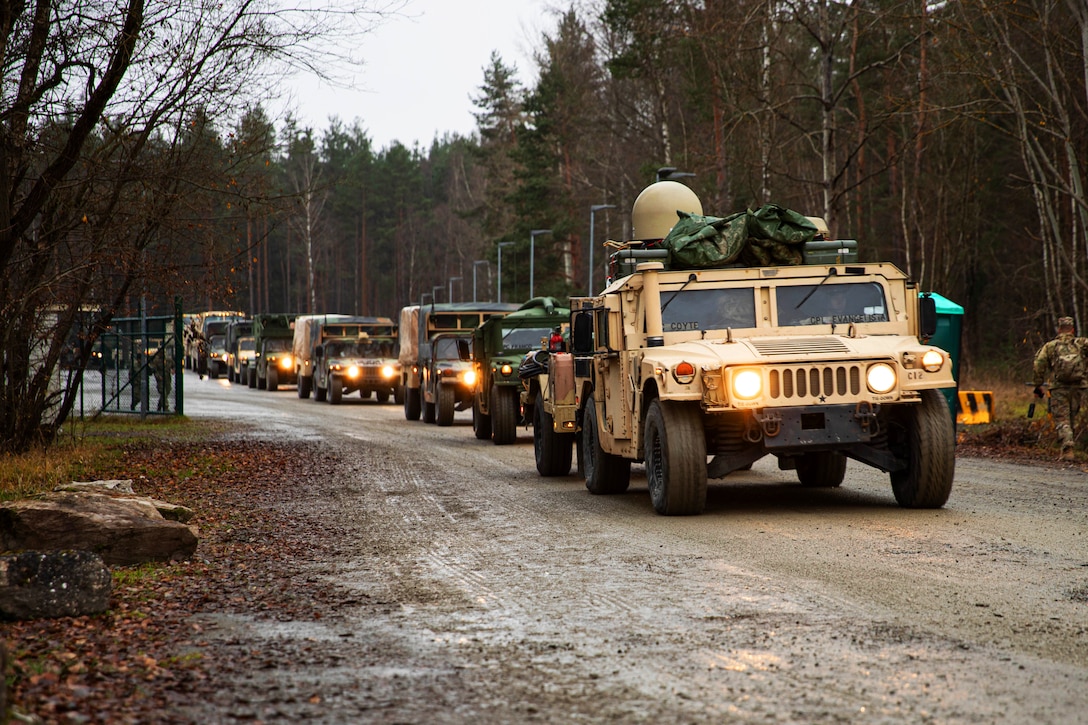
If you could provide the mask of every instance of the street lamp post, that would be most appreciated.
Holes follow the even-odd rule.
[[[590,206],[590,224],[588,264],[589,268],[588,281],[588,296],[592,296],[594,291],[594,250],[595,246],[594,225],[594,216],[597,211],[615,208],[615,205],[607,204],[599,204]]]
[[[530,231],[530,282],[529,297],[531,300],[534,296],[534,274],[535,252],[535,236],[552,233],[552,229],[536,229]]]
[[[511,246],[516,243],[511,241],[509,242],[502,242],[498,243],[498,277],[497,292],[498,302],[502,303],[502,248],[505,246]]]
[[[480,265],[487,265],[489,272],[489,282],[490,280],[490,264],[488,260],[477,260],[473,262],[472,272],[473,270],[473,303],[477,302],[477,267]],[[489,293],[490,291],[490,285],[489,287]]]
[[[456,281],[460,282],[463,278],[459,276],[449,278],[449,295],[448,300],[451,304],[453,301],[453,283]],[[463,284],[462,286],[462,298],[463,296]]]

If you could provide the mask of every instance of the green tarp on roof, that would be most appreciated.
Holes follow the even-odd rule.
[[[662,242],[662,247],[669,251],[669,268],[676,269],[718,268],[738,264],[749,266],[794,265],[801,264],[804,244],[814,239],[818,229],[809,219],[799,213],[774,204],[767,204],[754,211],[749,209],[723,218],[678,212],[679,220]]]

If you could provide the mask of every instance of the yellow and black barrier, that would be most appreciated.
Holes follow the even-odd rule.
[[[992,391],[958,391],[956,415],[956,423],[965,425],[986,424],[993,422],[994,403]]]

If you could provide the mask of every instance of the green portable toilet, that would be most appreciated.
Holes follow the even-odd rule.
[[[928,342],[948,352],[951,356],[953,377],[957,382],[957,388],[947,388],[942,390],[948,403],[953,420],[955,420],[957,408],[957,396],[959,379],[959,363],[961,355],[962,320],[964,313],[964,308],[939,294],[934,292],[926,293],[933,298],[936,304],[937,322],[937,330]]]

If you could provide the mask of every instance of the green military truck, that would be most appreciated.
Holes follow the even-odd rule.
[[[472,356],[476,377],[473,402],[473,429],[476,437],[482,440],[491,439],[497,446],[515,442],[518,424],[523,420],[522,410],[529,411],[539,390],[532,390],[523,409],[522,382],[519,376],[519,367],[527,353],[547,348],[547,342],[555,330],[567,327],[569,323],[569,309],[548,296],[530,300],[508,315],[487,320],[473,333]]]
[[[396,326],[389,317],[355,317],[333,322],[324,322],[314,326],[313,337],[315,344],[312,350],[313,389],[315,400],[339,404],[344,395],[358,392],[361,399],[368,399],[373,393],[379,403],[387,403],[391,398],[401,404],[400,370],[397,354]]]
[[[294,333],[293,324],[296,315],[288,313],[264,313],[253,316],[253,332],[255,351],[250,374],[249,387],[263,390],[276,391],[280,384],[295,384],[297,380],[292,355],[292,346]]]
[[[443,377],[435,374],[434,338],[441,334],[470,338],[473,331],[490,318],[504,316],[517,309],[518,305],[502,303],[474,302],[407,306],[401,309],[398,332],[404,412],[406,420],[415,421],[422,416],[425,422],[432,423],[437,421],[438,397],[442,387],[435,382]],[[470,390],[475,382],[475,372],[468,366],[457,371],[455,377]],[[454,340],[453,345],[457,351],[457,359],[461,360],[461,349]],[[442,352],[446,351],[449,343],[443,343]],[[467,345],[463,356],[468,360]],[[446,403],[450,395],[446,391]],[[471,406],[471,394],[467,400]],[[453,411],[445,411],[451,417]],[[443,369],[454,370],[452,366]]]
[[[572,299],[573,406],[587,488],[594,494],[615,494],[628,489],[631,462],[644,461],[653,508],[663,515],[699,514],[705,507],[708,481],[748,468],[761,457],[774,455],[781,470],[793,470],[804,487],[837,487],[843,482],[848,458],[889,473],[894,499],[903,507],[936,508],[947,502],[954,476],[954,430],[942,389],[954,387],[950,354],[928,342],[937,327],[935,304],[903,272],[890,263],[857,263],[854,242],[820,239],[822,222],[772,206],[719,219],[704,216],[695,194],[675,182],[657,182],[636,198],[632,216],[636,240],[613,256],[613,280],[599,295]]]

